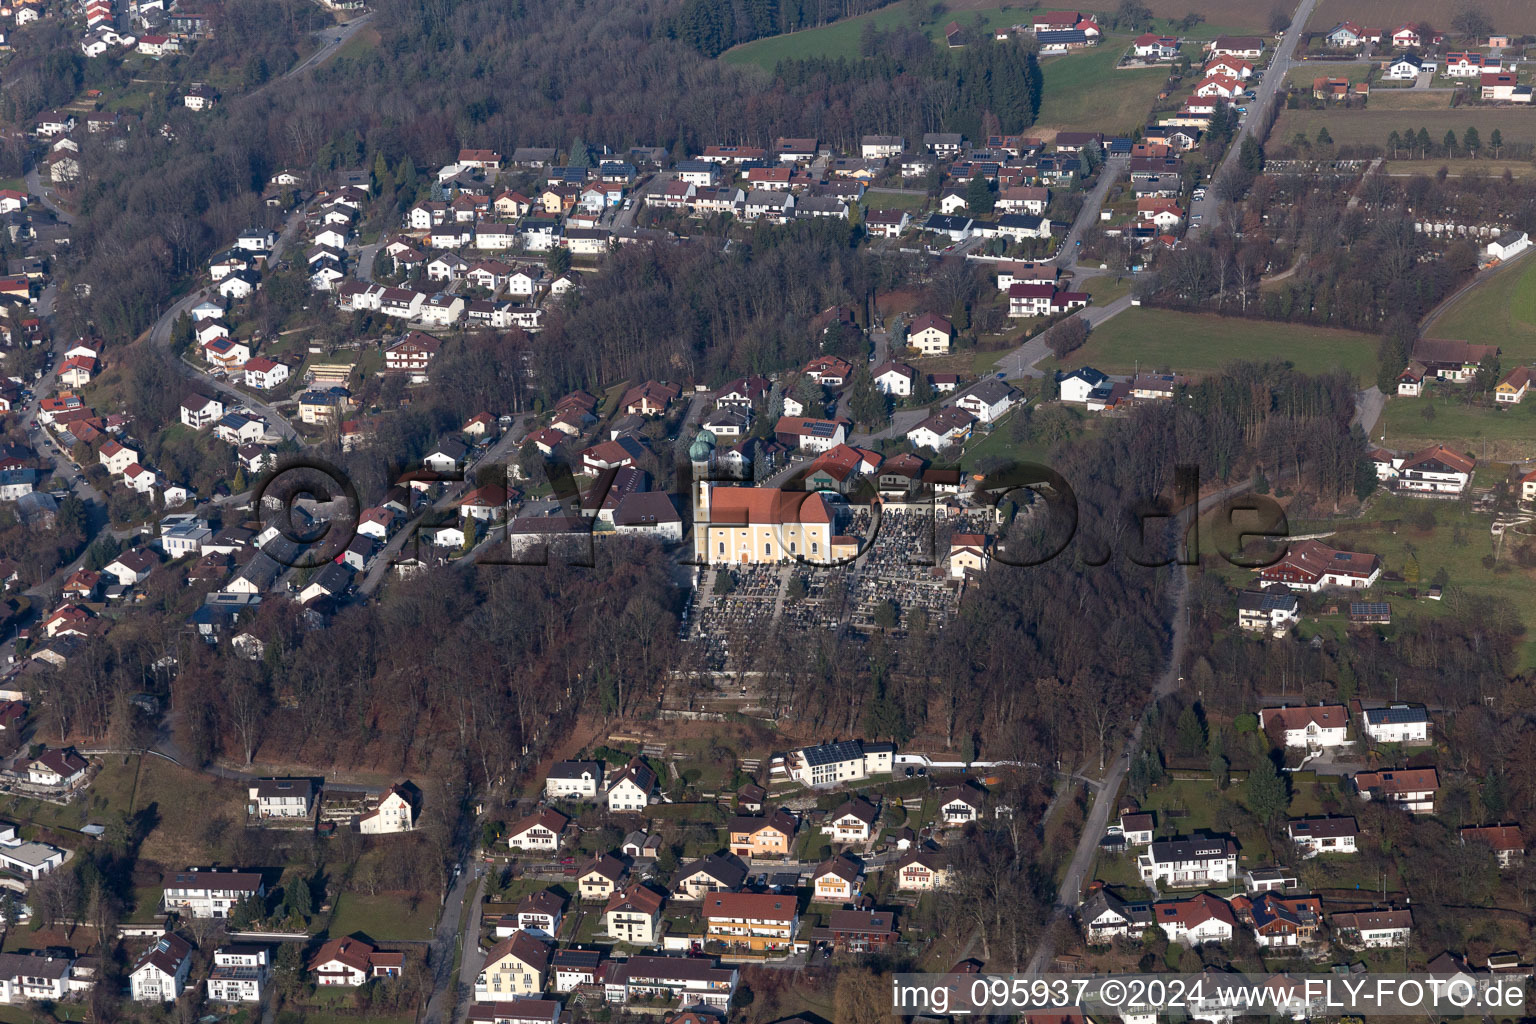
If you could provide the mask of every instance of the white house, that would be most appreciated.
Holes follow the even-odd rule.
[[[1267,708],[1259,710],[1260,728],[1271,733],[1277,728],[1283,731],[1285,747],[1316,749],[1340,746],[1347,742],[1348,710],[1342,705],[1319,705],[1310,706]]]
[[[1155,922],[1171,942],[1177,942],[1187,946],[1194,946],[1210,942],[1228,942],[1233,937],[1236,927],[1236,920],[1230,905],[1225,901],[1205,892],[1188,899],[1155,903],[1152,908]]]
[[[413,793],[408,784],[393,786],[384,793],[373,810],[362,815],[357,822],[360,833],[366,835],[391,834],[413,830],[415,806]]]
[[[271,955],[268,946],[252,943],[228,945],[215,949],[212,967],[207,982],[207,993],[210,1001],[228,1003],[257,1003],[261,1001],[263,991],[271,966]]]
[[[559,850],[562,835],[571,820],[553,808],[546,808],[542,812],[525,818],[509,827],[507,837],[508,846],[517,849],[554,853]]]
[[[857,740],[851,740],[805,747],[786,755],[785,771],[791,780],[812,788],[861,781],[876,775],[890,775],[893,769],[894,747],[889,744],[866,744]]]
[[[164,879],[163,907],[166,912],[185,912],[196,918],[227,918],[234,907],[247,898],[264,896],[266,891],[261,873],[224,868],[193,868],[167,874]]]
[[[916,372],[912,367],[906,364],[890,361],[875,368],[873,376],[875,386],[885,394],[897,397],[907,397],[911,395]]]
[[[265,390],[269,390],[283,384],[290,376],[289,366],[266,357],[257,357],[246,362],[244,366],[244,378],[247,386]]]
[[[955,406],[966,411],[984,423],[994,422],[1007,413],[1022,396],[1020,392],[1004,381],[993,377],[982,381],[954,402]]]
[[[603,786],[603,764],[597,761],[566,761],[555,763],[546,779],[545,797],[552,800],[596,800]]]
[[[1528,235],[1524,231],[1507,233],[1488,243],[1486,250],[1488,257],[1502,260],[1506,260],[1530,247],[1531,243]]]
[[[314,782],[308,778],[263,778],[248,786],[248,810],[258,818],[272,818],[303,819],[311,817],[315,807],[316,789]]]
[[[1439,495],[1460,495],[1469,486],[1475,467],[1475,460],[1451,450],[1442,444],[1413,454],[1399,466],[1395,486],[1397,490]]]
[[[134,1001],[170,1003],[175,1001],[183,991],[190,968],[192,950],[190,944],[172,933],[165,933],[141,954],[130,973],[130,991]]]
[[[1229,884],[1237,878],[1237,853],[1235,844],[1228,838],[1215,837],[1158,841],[1150,844],[1147,851],[1138,858],[1139,874],[1144,881],[1171,887],[1194,887]]]
[[[1408,909],[1384,909],[1359,911],[1334,914],[1330,920],[1333,931],[1342,944],[1359,948],[1389,948],[1406,946],[1412,930],[1412,914]]]
[[[1426,744],[1429,740],[1429,716],[1425,706],[1398,703],[1385,707],[1360,710],[1362,729],[1366,736],[1378,743]]]
[[[1058,377],[1059,394],[1061,402],[1067,402],[1085,404],[1092,393],[1109,383],[1109,377],[1092,367],[1084,366],[1064,374]]]
[[[632,811],[643,811],[648,804],[656,786],[656,775],[640,758],[635,758],[610,781],[606,795],[606,801],[610,812]]]
[[[1303,858],[1310,858],[1322,853],[1352,854],[1357,852],[1358,825],[1355,818],[1348,816],[1313,818],[1292,820],[1288,824],[1288,836]]]

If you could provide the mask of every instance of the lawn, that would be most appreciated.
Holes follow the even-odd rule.
[[[1111,134],[1130,131],[1146,123],[1147,115],[1167,78],[1166,69],[1114,70],[1131,38],[1127,35],[1107,34],[1101,46],[1061,56],[1045,58],[1041,62],[1044,85],[1037,125],[1043,128],[1062,130],[1096,130]]]
[[[1132,308],[1096,327],[1086,344],[1061,361],[1065,369],[1089,364],[1106,373],[1132,373],[1138,366],[1149,371],[1166,367],[1185,374],[1212,373],[1231,361],[1279,359],[1292,363],[1299,371],[1317,373],[1340,367],[1367,381],[1375,377],[1377,340],[1371,336],[1342,330],[1142,308]]]
[[[1420,398],[1390,397],[1371,440],[1384,445],[1389,442],[1394,450],[1446,443],[1457,450],[1471,452],[1481,458],[1496,458],[1511,461],[1536,457],[1536,404],[1528,399],[1517,406],[1505,408],[1464,405],[1457,399],[1455,385],[1445,385]],[[1426,419],[1424,413],[1433,410],[1433,419]]]
[[[823,26],[782,35],[767,37],[734,47],[722,54],[720,59],[731,64],[756,66],[771,72],[780,60],[817,57],[858,57],[861,35],[867,23],[872,23],[877,29],[887,30],[909,21],[911,8],[904,4],[893,4],[878,10]]]
[[[332,937],[347,935],[360,932],[377,941],[404,940],[430,939],[438,908],[434,899],[419,899],[413,909],[409,895],[401,893],[389,893],[371,896],[348,891],[339,896],[328,929]]]
[[[1425,91],[1407,89],[1375,91],[1369,99],[1369,108],[1376,110],[1409,110],[1416,111],[1442,109],[1450,109],[1451,92]]]
[[[103,760],[103,766],[83,798],[64,806],[48,802],[8,796],[0,799],[0,817],[31,822],[44,826],[78,831],[84,825],[94,823],[107,824],[129,809],[140,758],[108,754]]]
[[[1536,121],[1529,112],[1511,107],[1487,107],[1405,111],[1369,108],[1364,109],[1284,110],[1269,137],[1277,142],[1288,143],[1298,131],[1315,140],[1320,128],[1325,126],[1336,145],[1374,145],[1384,149],[1392,132],[1424,128],[1435,146],[1441,145],[1447,130],[1452,130],[1460,140],[1468,127],[1476,126],[1484,147],[1488,146],[1493,130],[1499,129],[1505,142],[1536,142]],[[1434,160],[1418,161],[1426,167],[1425,173],[1432,173],[1440,165]]]
[[[1510,267],[1494,272],[1448,307],[1434,323],[1429,333],[1434,337],[1462,339],[1478,343],[1497,343],[1500,347],[1501,366],[1508,368],[1524,363],[1536,362],[1536,259],[1524,257]]]
[[[1093,298],[1093,304],[1101,306],[1110,304],[1130,292],[1134,280],[1129,276],[1103,275],[1090,279],[1081,288]]]
[[[1517,649],[1518,671],[1536,669],[1536,570],[1515,566],[1506,543],[1502,558],[1492,570],[1482,565],[1483,556],[1496,553],[1490,530],[1490,516],[1464,510],[1460,504],[1381,494],[1374,498],[1366,518],[1359,523],[1297,522],[1290,525],[1296,535],[1343,525],[1328,543],[1378,554],[1388,570],[1401,571],[1408,561],[1410,545],[1420,566],[1421,586],[1430,582],[1443,567],[1450,586],[1445,601],[1413,601],[1406,596],[1407,584],[1378,584],[1372,591],[1371,600],[1385,600],[1394,604],[1394,619],[1408,613],[1417,616],[1442,616],[1457,609],[1456,590],[1493,599],[1517,611],[1527,630],[1523,643]],[[1427,532],[1405,522],[1429,504],[1433,508],[1437,523]]]
[[[1320,0],[1305,28],[1313,32],[1325,32],[1346,18],[1364,25],[1416,23],[1426,21],[1443,30],[1454,9],[1441,0]],[[1536,8],[1526,0],[1480,0],[1477,6],[1497,32],[1515,34],[1536,33]],[[1452,40],[1453,47],[1460,42]]]
[[[928,207],[929,197],[925,194],[867,192],[865,198],[865,210],[906,210],[912,215]]]
[[[1536,173],[1536,166],[1528,161],[1518,161],[1483,159],[1458,159],[1417,161],[1405,160],[1389,160],[1384,162],[1383,169],[1389,176],[1435,175],[1441,167],[1445,167],[1449,177],[1460,177],[1474,172],[1492,177],[1500,177],[1507,171],[1514,177],[1519,178]]]
[[[144,842],[141,853],[144,858],[166,864],[183,865],[209,862],[217,852],[210,824],[222,820],[226,829],[243,827],[245,794],[238,784],[219,780],[152,757],[143,760],[132,807],[134,813],[153,806],[159,823]]]

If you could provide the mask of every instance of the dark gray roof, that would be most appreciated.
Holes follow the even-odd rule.
[[[1388,707],[1363,710],[1366,721],[1372,724],[1400,724],[1423,723],[1428,721],[1428,714],[1426,708],[1420,705],[1397,704]]]

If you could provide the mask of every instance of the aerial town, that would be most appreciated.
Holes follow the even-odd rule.
[[[1309,996],[1296,978],[1400,974],[1489,989],[1536,973],[1536,442],[1536,7],[1493,0],[1131,0],[1075,11],[997,0],[658,0],[15,0],[0,13],[0,1023],[835,1024],[1026,1017],[1038,1024],[1153,1024],[1169,1007],[1058,1004],[1005,1014],[975,1001],[977,979],[1124,976],[1264,979],[1290,1020],[1362,1017]],[[902,1010],[891,994],[911,974],[969,998],[941,1012]],[[1244,1014],[1212,999],[1173,1014],[1225,1024]]]

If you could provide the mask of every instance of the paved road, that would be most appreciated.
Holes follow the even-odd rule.
[[[629,197],[630,205],[628,209],[621,208],[614,216],[612,227],[616,229],[625,229],[633,227],[636,218],[644,203],[644,196],[661,188],[675,177],[674,172],[663,171],[654,175]]]
[[[72,216],[59,207],[52,198],[53,194],[51,187],[43,184],[37,168],[35,166],[25,174],[25,180],[29,194],[57,217],[60,222],[73,225],[74,221]]]
[[[454,955],[459,943],[463,942],[464,966],[468,966],[472,953],[478,953],[478,934],[468,932],[469,921],[461,935],[460,926],[464,899],[469,882],[475,881],[475,902],[478,907],[484,891],[486,864],[471,859],[463,868],[448,893],[428,956],[428,963],[433,973],[434,987],[420,1024],[445,1024],[455,1004],[459,1002],[455,991],[464,973],[453,971]],[[462,1000],[461,1012],[466,1012],[470,998]],[[476,977],[472,974],[469,979],[471,990]],[[472,922],[478,929],[478,916],[473,916]]]
[[[1235,166],[1244,140],[1255,135],[1255,126],[1280,91],[1289,69],[1295,64],[1293,56],[1317,0],[1302,0],[1284,37],[1281,41],[1255,92],[1255,99],[1246,104],[1250,114],[1244,117],[1220,166],[1212,178],[1213,183]],[[1191,222],[1185,237],[1193,240],[1212,222],[1218,211],[1219,200],[1213,188],[1208,190],[1203,199],[1192,202],[1190,210]]]
[[[296,429],[274,406],[267,404],[181,358],[175,363],[183,377],[196,381],[200,390],[216,392],[233,403],[249,409],[266,420],[269,431],[287,440],[304,443]],[[155,322],[147,332],[150,344],[163,348],[170,346],[174,325],[180,316],[205,300],[219,302],[220,298],[211,287],[198,289],[173,303]],[[268,258],[268,265],[275,265],[289,245],[293,244],[304,222],[305,206],[295,208],[287,217]]]
[[[1385,404],[1386,397],[1376,385],[1355,393],[1355,411],[1351,425],[1359,425],[1368,438],[1379,420]]]
[[[1129,155],[1109,157],[1101,169],[1094,188],[1085,199],[1054,261],[1059,267],[1072,268],[1076,266],[1078,243],[1086,231],[1099,220],[1099,214],[1111,185],[1127,173],[1129,165]]]
[[[308,69],[326,60],[372,18],[372,11],[341,26],[318,33],[322,41],[322,46],[307,58],[285,73],[282,78],[291,79]]]
[[[1058,893],[1052,923],[1064,917],[1079,905],[1080,896],[1111,815],[1115,808],[1121,783],[1128,770],[1131,756],[1138,749],[1147,712],[1160,700],[1178,690],[1184,681],[1180,671],[1187,642],[1190,588],[1186,571],[1176,567],[1172,630],[1168,664],[1138,717],[1127,744],[1116,753],[1097,793],[1092,807],[1085,821],[1078,845]],[[1196,503],[1194,515],[1201,515],[1251,488],[1251,482],[1243,482],[1206,496]],[[1049,925],[1027,969],[1038,975],[1055,954]],[[1178,519],[1185,527],[1192,519],[1187,509]]]
[[[416,543],[417,529],[430,514],[449,510],[463,494],[475,487],[475,476],[478,468],[509,460],[520,446],[528,431],[519,423],[504,433],[498,441],[468,464],[464,471],[464,482],[448,485],[443,495],[428,508],[409,520],[400,527],[376,556],[372,565],[357,588],[357,593],[364,597],[372,595],[382,583],[392,563],[399,558],[407,543]],[[487,530],[487,537],[476,546],[476,552],[490,540],[495,530]],[[473,554],[458,560],[463,564],[472,564],[475,560]]]

